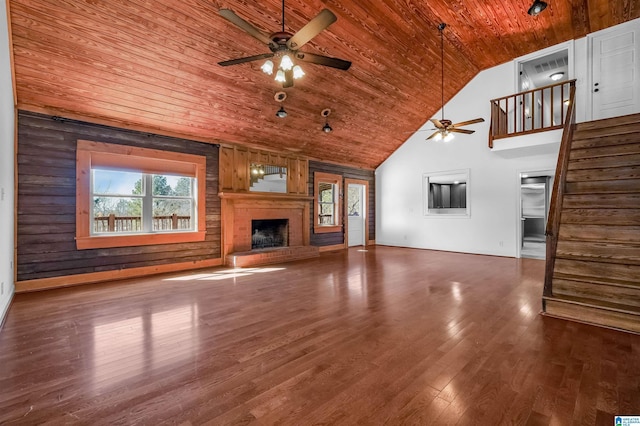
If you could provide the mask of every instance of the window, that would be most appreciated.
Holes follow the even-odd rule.
[[[319,172],[314,172],[314,179],[315,187],[314,194],[315,204],[314,211],[315,215],[314,228],[315,233],[339,232],[342,230],[341,223],[341,212],[340,205],[342,176]]]
[[[457,170],[452,171],[423,174],[424,183],[425,215],[469,216],[469,170]]]
[[[203,241],[205,233],[204,194],[205,158],[201,156],[87,141],[78,141],[77,150],[76,243],[79,249]]]

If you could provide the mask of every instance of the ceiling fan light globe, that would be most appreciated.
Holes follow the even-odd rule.
[[[279,69],[276,74],[275,79],[275,81],[284,83],[286,80],[284,72],[282,69]]]
[[[292,69],[294,65],[293,62],[290,57],[286,54],[284,55],[283,55],[280,63],[280,67],[279,67],[281,70],[288,71]]]
[[[433,138],[434,141],[441,141],[443,138],[442,133],[440,132],[438,132]]]
[[[443,142],[449,142],[454,139],[454,135],[453,133],[449,133],[447,132],[445,136],[443,138]]]
[[[298,79],[304,76],[305,74],[301,67],[299,65],[295,65],[293,68],[293,77],[294,79]]]
[[[325,123],[325,124],[322,129],[325,133],[329,133],[333,130],[332,129],[328,123]]]
[[[271,60],[267,60],[261,67],[262,71],[266,74],[268,75],[272,75],[273,73],[273,69],[274,65],[272,61]]]
[[[276,117],[281,118],[285,118],[287,115],[287,113],[285,109],[281,106],[279,110],[276,113]]]

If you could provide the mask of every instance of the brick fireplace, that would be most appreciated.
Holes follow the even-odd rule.
[[[227,265],[239,267],[254,266],[264,264],[282,262],[318,256],[318,248],[309,245],[310,197],[281,194],[229,193],[221,194],[222,202],[223,228],[223,255]],[[283,247],[258,248],[252,249],[252,237],[255,232],[252,222],[271,220],[287,221],[287,246]]]

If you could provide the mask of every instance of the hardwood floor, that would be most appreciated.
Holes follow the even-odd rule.
[[[613,425],[613,415],[640,415],[640,336],[539,316],[544,270],[543,260],[492,257],[379,246],[363,252],[357,249],[323,254],[318,258],[268,267],[236,271],[224,269],[16,295],[0,335],[0,424],[269,424],[410,424],[433,425],[468,424],[493,425]]]

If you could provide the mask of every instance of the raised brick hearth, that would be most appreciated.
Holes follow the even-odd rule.
[[[314,246],[296,246],[292,247],[285,247],[266,249],[254,250],[247,252],[232,253],[226,256],[226,265],[233,267],[242,267],[257,266],[311,258],[319,256],[319,248]]]
[[[284,262],[318,256],[318,248],[309,245],[310,197],[272,194],[249,194],[228,193],[221,195],[224,226],[223,241],[223,247],[225,262],[228,266],[244,267]],[[252,220],[264,220],[267,219],[288,219],[288,247],[283,247],[268,249],[251,250],[252,242]]]

